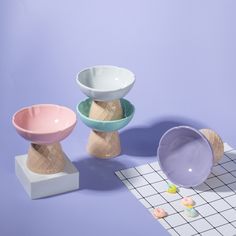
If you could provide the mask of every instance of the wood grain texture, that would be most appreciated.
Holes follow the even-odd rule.
[[[121,153],[120,140],[119,135],[117,131],[113,132],[98,132],[93,130],[90,134],[88,143],[87,148],[88,153],[93,156],[101,158],[109,158],[117,156]]]
[[[211,144],[214,156],[214,163],[218,163],[222,158],[224,154],[224,147],[223,142],[220,136],[214,131],[210,129],[201,129],[200,132],[206,137],[210,144]]]
[[[28,149],[27,167],[33,172],[41,174],[52,174],[60,172],[64,170],[65,164],[64,154],[61,147],[60,143],[53,143],[55,144],[43,145],[35,144],[31,144],[29,150]]]
[[[108,120],[116,120],[122,118],[123,114],[123,113],[121,105],[120,100],[116,100],[107,102],[97,101],[93,101],[91,105],[89,117],[92,119],[101,120],[105,121]]]
[[[119,134],[117,131],[113,132],[101,132],[92,130],[90,134],[87,147],[87,150],[90,155],[101,158],[109,158],[117,156],[121,153],[120,141]],[[120,119],[123,117],[123,113],[121,105],[120,100],[116,100],[112,101],[106,102],[97,101],[93,101],[91,106],[90,111],[89,117],[93,119],[106,121],[104,120],[115,120]]]

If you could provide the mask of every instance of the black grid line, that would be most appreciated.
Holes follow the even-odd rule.
[[[160,174],[161,170],[155,170],[152,166],[153,163],[147,164],[153,171],[149,172],[141,173],[136,167],[132,168],[138,172],[140,176],[146,180],[148,184],[143,185],[138,187],[136,187],[128,180],[137,177],[126,178],[120,170],[118,175],[117,175],[120,179],[119,175],[122,176],[122,181],[128,181],[131,187],[132,186],[131,190],[133,189],[139,193],[141,197],[138,200],[144,199],[151,207],[145,207],[149,210],[153,209],[158,206],[159,208],[163,205],[168,204],[174,209],[174,213],[167,215],[169,216],[177,214],[183,219],[185,223],[178,225],[174,227],[164,218],[163,219],[170,227],[166,228],[168,232],[171,228],[177,235],[181,235],[174,228],[189,224],[197,233],[193,235],[201,235],[201,233],[209,231],[213,229],[217,231],[221,235],[223,234],[216,228],[226,225],[231,224],[235,229],[236,227],[231,223],[236,223],[236,220],[230,221],[225,217],[221,213],[228,211],[231,209],[236,209],[218,193],[215,189],[226,186],[230,189],[234,196],[236,190],[227,185],[230,185],[236,183],[236,178],[232,174],[232,178],[234,178],[234,181],[226,184],[225,182],[217,177],[227,174],[231,174],[223,165],[227,163],[232,162],[235,164],[234,160],[230,157],[226,155],[235,149],[231,149],[224,153],[229,160],[219,163],[214,166],[221,166],[225,170],[223,174],[216,174],[212,172],[210,177],[207,179],[216,178],[224,184],[215,187],[211,187],[211,185],[206,182],[205,183],[209,190],[203,191],[197,191],[193,188],[189,188],[194,191],[194,194],[188,195],[193,197],[197,195],[205,201],[201,204],[196,204],[196,206],[201,206],[208,205],[214,209],[216,213],[208,215],[204,217],[199,211],[200,218],[192,219],[189,223],[187,219],[182,216],[183,210],[180,211],[174,207],[171,203],[174,202],[179,201],[183,197],[179,194],[180,199],[176,199],[172,201],[168,201],[162,194],[167,191],[162,191],[160,192],[155,188],[152,185],[156,183],[165,182],[167,185],[168,181],[167,178],[165,178]],[[197,221],[203,219],[210,224],[212,228],[204,231],[199,232],[191,223]],[[156,195],[159,195],[165,199],[165,203],[159,204],[157,206],[153,206],[146,198]],[[215,226],[211,224],[212,223],[206,219],[208,218],[215,215],[219,215],[227,222],[220,225]],[[219,211],[210,203],[216,202],[223,199],[224,203],[225,202],[231,206],[231,208]],[[155,192],[155,193],[147,196],[143,196],[141,192],[138,191],[138,188],[150,185]],[[200,195],[203,193],[208,191],[209,192],[213,192],[217,194],[219,198],[212,201],[209,201]],[[156,173],[160,176],[160,180],[150,183],[144,176],[151,173]],[[225,197],[226,199],[232,195]]]
[[[180,214],[184,211],[179,211],[173,206],[172,206],[171,202],[170,202],[166,200],[166,202],[162,204],[158,205],[159,206],[167,204],[170,204],[175,210],[177,212],[169,215],[179,214],[184,219],[185,223],[179,225],[175,227],[178,227],[190,223],[191,228],[192,226],[196,232],[198,232],[197,234],[200,234],[197,229],[191,224],[191,222],[193,222],[197,221],[201,219],[204,219],[205,217],[199,213],[201,217],[200,219],[193,220],[189,223],[185,218]],[[210,222],[205,219],[212,227],[211,229],[204,231],[201,232],[201,233],[214,229],[222,235]],[[167,230],[173,229],[179,236],[179,234],[175,229],[174,227],[170,226],[170,223],[169,222],[165,220],[166,222],[170,227]],[[142,199],[146,200],[149,204],[150,205],[152,206],[147,209],[153,208],[152,209],[156,208],[148,202],[142,194],[138,191],[142,197]],[[197,206],[206,205],[210,202],[207,202],[204,198],[204,201],[208,203],[205,203]],[[216,209],[216,213],[213,214],[206,217],[212,216],[218,214],[218,212]],[[196,194],[190,196],[198,195],[201,197],[200,193],[196,192]],[[130,183],[136,191],[137,191],[136,187],[134,187],[132,183]],[[225,224],[223,224],[218,227],[220,227],[228,224],[228,222]],[[132,177],[128,179],[124,177],[127,181],[128,180],[132,178],[136,178],[134,177]],[[158,193],[156,190],[157,194],[156,192],[154,195],[163,193],[164,192]],[[168,182],[164,179],[163,178],[162,183],[163,181],[167,183]],[[212,202],[217,201],[220,199],[215,199],[217,200],[211,201]],[[141,187],[145,186],[147,185],[144,185]],[[150,195],[147,197],[151,196],[153,195]],[[210,207],[214,208],[213,206]],[[230,209],[225,210],[226,211]],[[157,181],[160,182],[162,181]],[[136,177],[138,177],[137,175]],[[177,201],[176,199],[175,201]],[[141,174],[140,175],[141,177]],[[210,187],[209,188],[210,190]],[[182,196],[181,197],[182,199]]]
[[[172,205],[170,201],[169,203],[166,199],[166,202],[162,204],[158,205],[159,207],[166,204],[169,204],[175,209],[176,213],[168,214],[171,215],[177,214],[179,213],[186,223],[181,224],[175,227],[177,227],[184,225],[188,223],[187,220],[180,214],[184,211],[179,211],[173,206]],[[200,219],[192,220],[190,223],[191,227],[193,227],[195,231],[199,233],[196,234],[200,234],[200,232],[198,232],[191,223],[197,221],[201,219],[204,219],[205,217],[199,213],[201,217]],[[204,231],[201,232],[202,233],[210,230],[214,229],[221,234],[210,222],[205,219],[212,227],[211,229]],[[174,228],[174,227],[170,226],[170,224],[167,220],[166,222],[168,226],[169,224],[170,228],[166,229],[168,230],[172,229],[179,235]],[[214,207],[210,205],[211,207],[215,209],[216,213],[207,216],[207,217],[215,215],[219,213]],[[203,200],[207,203],[204,203],[197,206],[207,205],[210,203],[205,200],[205,199]],[[152,206],[147,209],[153,208],[154,210],[155,206],[151,205],[151,203],[148,204]],[[146,200],[144,196],[140,193],[141,197],[148,202],[148,200]],[[197,191],[196,194],[190,196],[199,195],[201,198],[201,196]],[[225,224],[223,224],[217,227],[220,227],[228,224],[228,222]],[[130,183],[136,191],[137,191],[136,187],[133,186],[132,183]],[[215,202],[219,200],[220,199],[217,199],[210,202]],[[167,184],[167,181],[163,179],[162,181],[166,182]],[[220,212],[228,211],[229,209],[225,210]],[[157,192],[157,194],[160,194],[164,192],[159,193]],[[130,180],[128,179],[126,178],[126,180]],[[150,194],[148,197],[151,196]],[[133,177],[131,178],[136,178],[134,177]],[[154,194],[155,196],[156,194],[156,193]],[[177,201],[176,199],[175,201]],[[140,175],[141,177],[141,174]],[[210,190],[210,187],[209,188]]]
[[[165,218],[162,219],[168,224],[166,225],[170,225],[170,230],[171,229],[173,229],[179,236],[179,234],[172,225],[169,224],[168,220],[167,222]],[[152,195],[148,196],[148,197],[157,195],[161,195],[160,194],[152,185],[152,187],[155,191],[156,193]],[[135,169],[139,172],[140,176],[141,176],[145,179],[141,173],[137,170],[138,169],[134,167],[134,169]],[[154,170],[154,169],[149,163],[148,165],[158,174],[156,170]],[[159,175],[166,183],[167,185],[167,181],[163,179],[164,178],[160,175]],[[153,206],[149,201],[149,204],[153,207],[151,208],[155,208],[155,206]],[[165,199],[166,202],[165,203],[171,204]],[[144,199],[147,201],[149,200]],[[150,185],[150,184],[151,183],[147,184]],[[185,218],[184,221],[186,221]],[[162,195],[161,197],[163,198]],[[151,173],[153,173],[152,171]]]

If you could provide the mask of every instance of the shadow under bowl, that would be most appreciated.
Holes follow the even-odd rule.
[[[206,138],[197,130],[193,128],[186,126],[180,126],[169,129],[162,137],[159,144],[158,153],[160,166],[162,170],[166,175],[171,182],[180,186],[185,187],[194,187],[199,185],[205,181],[208,177],[211,171],[213,164],[213,152],[210,144]]]
[[[101,101],[109,101],[119,99],[125,96],[129,92],[133,85],[135,81],[135,77],[133,73],[127,69],[119,67],[107,65],[99,65],[101,66],[96,66],[85,69],[78,73],[76,80],[82,92],[86,95],[94,100]]]
[[[89,98],[84,101],[81,102],[77,107],[77,111],[83,123],[92,129],[97,131],[104,132],[111,132],[119,130],[126,126],[132,119],[134,114],[135,109],[134,107],[128,100],[124,99],[120,99],[121,104],[123,112],[123,118],[121,119],[116,120],[106,121],[97,120],[89,118],[89,114],[91,106],[93,100]]]
[[[58,142],[62,140],[68,136],[72,131],[76,124],[76,114],[70,109],[66,107],[52,104],[39,104],[28,107],[23,108],[18,111],[13,115],[12,122],[18,134],[27,140],[33,143],[42,144],[48,144]]]

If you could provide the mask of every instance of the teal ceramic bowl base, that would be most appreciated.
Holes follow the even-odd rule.
[[[96,102],[91,99],[87,99],[81,102],[77,107],[77,111],[83,123],[92,129],[89,138],[88,142],[87,149],[90,155],[101,158],[108,158],[120,155],[121,150],[120,145],[120,140],[118,130],[126,126],[131,120],[134,114],[134,107],[128,100],[124,99],[116,100],[112,101]]]
[[[123,128],[132,120],[134,113],[135,108],[134,107],[128,100],[124,99],[120,99],[120,101],[123,113],[123,117],[121,119],[115,120],[97,120],[89,118],[90,109],[92,104],[93,100],[89,98],[84,101],[81,102],[77,107],[77,111],[80,117],[80,118],[84,124],[94,130],[104,132],[108,132],[117,131]]]

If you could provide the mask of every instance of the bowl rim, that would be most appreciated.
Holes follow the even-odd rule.
[[[87,90],[95,92],[102,92],[106,93],[107,92],[111,92],[120,91],[131,86],[135,83],[136,79],[135,74],[133,72],[126,68],[117,66],[109,65],[97,65],[93,66],[87,67],[78,72],[76,76],[76,81],[78,85],[86,89]],[[133,80],[132,81],[130,84],[122,88],[106,90],[92,88],[88,86],[87,86],[80,81],[79,77],[82,72],[96,68],[115,68],[117,69],[126,71],[130,73]]]
[[[77,122],[77,120],[76,113],[71,109],[65,106],[54,104],[48,104],[44,103],[46,104],[35,104],[28,106],[23,107],[15,112],[12,117],[12,123],[15,128],[20,131],[26,133],[30,134],[47,135],[63,132],[66,130],[71,128],[75,126]],[[65,110],[67,110],[73,114],[74,118],[74,119],[73,123],[69,126],[65,128],[57,130],[57,131],[46,132],[34,131],[20,127],[15,121],[16,117],[17,114],[25,110],[28,110],[34,107],[56,107],[61,108]]]
[[[160,164],[161,169],[166,175],[169,180],[175,184],[181,187],[194,187],[198,186],[207,179],[211,172],[211,170],[214,164],[214,153],[211,145],[205,136],[198,130],[192,127],[185,125],[181,125],[179,126],[173,127],[167,130],[162,136],[159,142],[159,144],[157,150],[157,155],[159,166]],[[190,130],[196,133],[197,134],[202,137],[206,144],[208,144],[208,147],[212,155],[211,154],[212,164],[210,168],[209,167],[209,172],[206,178],[204,176],[204,178],[202,177],[198,184],[188,184],[190,185],[185,184],[181,184],[177,182],[171,177],[169,175],[163,167],[162,163],[160,160],[159,152],[160,152],[161,145],[160,145],[162,141],[165,136],[165,135],[174,130],[181,129],[183,129],[182,128]]]
[[[87,116],[86,116],[80,112],[79,107],[81,104],[87,101],[93,101],[93,99],[89,98],[86,99],[82,101],[78,104],[77,103],[76,109],[80,116],[81,116],[87,120],[94,122],[109,124],[121,122],[130,118],[134,115],[135,111],[135,107],[134,106],[131,102],[126,99],[122,98],[119,100],[127,102],[130,106],[132,108],[132,112],[129,116],[121,118],[122,119],[110,120],[111,121],[107,120],[102,121],[104,120],[102,120],[92,119]]]

